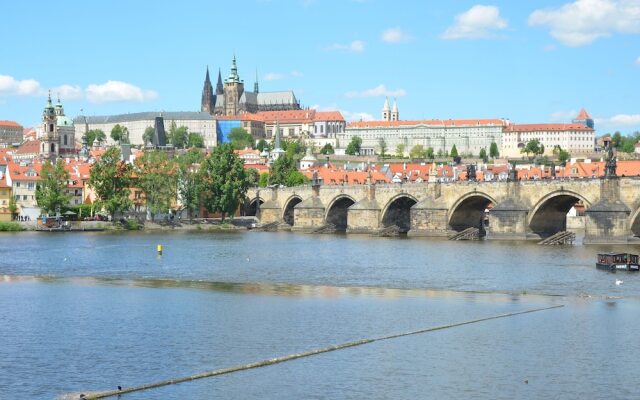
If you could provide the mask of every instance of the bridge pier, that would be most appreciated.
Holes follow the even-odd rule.
[[[522,240],[530,238],[528,231],[527,217],[530,208],[511,198],[509,198],[500,203],[490,211],[490,224],[487,236],[488,239],[511,240]]]
[[[381,227],[380,225],[382,209],[375,198],[375,184],[369,183],[366,190],[366,197],[349,207],[347,218],[347,233],[375,233],[379,231]]]
[[[313,185],[312,190],[312,196],[294,206],[294,225],[291,230],[294,231],[309,231],[315,228],[321,227],[325,225],[325,206],[319,196],[319,185]]]
[[[614,177],[602,179],[600,185],[600,200],[585,211],[586,216],[584,244],[619,243],[628,243],[630,238],[631,232],[629,224],[630,209],[620,199],[620,182],[618,178]]]
[[[408,233],[408,236],[439,237],[448,237],[452,232],[448,225],[448,206],[442,201],[440,197],[436,198],[428,196],[411,207],[410,216],[411,221],[410,224],[411,228]]]
[[[282,222],[282,208],[278,201],[278,188],[274,186],[271,190],[271,198],[263,203],[259,205],[259,217],[260,223],[264,225],[275,222]]]

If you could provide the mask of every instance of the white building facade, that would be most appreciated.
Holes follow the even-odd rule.
[[[558,146],[567,151],[572,155],[584,155],[594,152],[595,146],[595,130],[581,123],[572,123],[570,124],[513,124],[505,128],[503,135],[503,145],[502,155],[506,157],[518,157],[522,156],[521,150],[526,146],[529,141],[536,139],[544,146],[544,155],[551,155],[555,147]]]
[[[217,145],[216,122],[214,118],[208,112],[143,112],[136,113],[106,116],[79,116],[74,120],[76,128],[76,137],[79,142],[87,130],[100,129],[105,133],[106,137],[107,145],[111,145],[115,144],[110,135],[111,131],[116,124],[127,128],[129,132],[129,140],[132,145],[144,145],[143,137],[145,130],[149,127],[153,128],[155,125],[155,118],[160,116],[163,117],[166,132],[168,133],[172,122],[175,122],[177,127],[186,126],[189,132],[195,132],[199,134],[203,137],[205,147],[214,147]]]

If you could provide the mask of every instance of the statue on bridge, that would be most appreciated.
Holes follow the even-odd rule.
[[[476,169],[476,165],[474,164],[468,164],[466,168],[467,170],[467,180],[470,181],[474,182],[477,181]]]
[[[616,177],[616,170],[617,164],[613,149],[611,142],[607,146],[607,153],[605,167],[605,177],[607,178]]]

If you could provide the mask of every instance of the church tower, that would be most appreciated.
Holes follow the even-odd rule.
[[[207,67],[203,90],[202,92],[201,109],[202,112],[206,112],[213,115],[215,104],[215,97],[213,93],[213,89],[210,80],[209,71]]]
[[[382,111],[382,120],[385,121],[390,121],[391,117],[390,113],[390,109],[389,105],[388,98],[385,98],[385,102]]]
[[[234,54],[232,62],[231,72],[229,76],[225,81],[224,88],[225,115],[232,116],[239,114],[240,110],[239,104],[241,96],[244,92],[244,83],[239,77],[237,71],[236,58]]]
[[[586,111],[583,107],[579,114],[574,118],[572,122],[575,123],[582,124],[592,129],[594,129],[594,121]]]
[[[399,119],[399,115],[397,103],[397,99],[394,98],[394,103],[393,108],[391,112],[391,116],[390,120],[393,121],[398,121]]]
[[[59,150],[58,142],[57,121],[56,111],[52,104],[50,91],[49,93],[48,100],[43,112],[42,121],[41,156],[52,160],[57,157]]]
[[[256,67],[256,74],[254,86],[254,93],[258,94],[259,92],[258,76],[258,72]]]

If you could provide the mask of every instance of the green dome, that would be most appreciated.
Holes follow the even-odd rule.
[[[73,122],[72,119],[65,116],[57,116],[57,126],[63,126],[61,127],[68,126],[70,127],[73,126]]]

